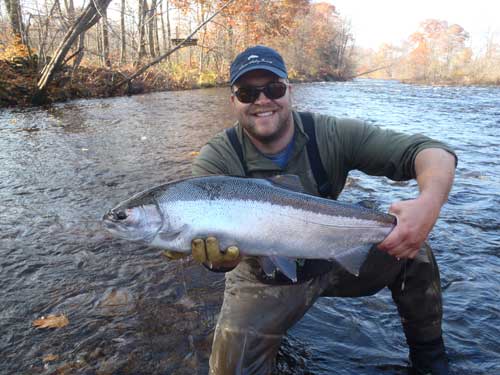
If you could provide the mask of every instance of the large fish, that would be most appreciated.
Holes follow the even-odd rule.
[[[279,176],[268,179],[258,179],[223,176],[206,176],[189,178],[168,183],[137,194],[110,210],[103,218],[103,226],[116,236],[130,240],[143,242],[153,246],[180,252],[191,252],[191,239],[212,236],[217,238],[222,248],[237,246],[243,255],[260,256],[266,271],[271,263],[292,280],[296,281],[296,258],[335,260],[350,272],[357,275],[372,245],[380,242],[392,231],[396,221],[394,216],[365,208],[305,194],[297,176]]]

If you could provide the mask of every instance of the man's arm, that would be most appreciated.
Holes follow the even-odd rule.
[[[451,153],[439,148],[428,148],[419,152],[415,159],[415,171],[420,193],[416,199],[397,202],[392,204],[389,211],[397,217],[397,224],[391,234],[377,247],[398,258],[414,258],[431,231],[439,216],[441,208],[447,200],[454,178],[456,159]]]

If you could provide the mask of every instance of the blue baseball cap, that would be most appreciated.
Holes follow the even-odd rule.
[[[232,85],[243,75],[251,71],[260,69],[269,71],[281,78],[288,78],[287,70],[283,59],[279,53],[273,49],[262,45],[256,45],[258,46],[251,47],[242,52],[235,58],[230,67],[230,84]]]

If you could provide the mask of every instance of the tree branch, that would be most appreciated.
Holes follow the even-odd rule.
[[[113,86],[113,90],[118,88],[134,79],[139,76],[152,66],[160,62],[181,48],[203,27],[207,24],[215,17],[221,12],[236,0],[229,0],[219,9],[211,16],[207,20],[202,23],[188,36],[180,43],[170,50],[154,59],[150,62],[139,69],[129,77],[119,82]]]

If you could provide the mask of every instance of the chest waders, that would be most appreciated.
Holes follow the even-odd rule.
[[[308,260],[298,271],[299,282],[293,285],[286,279],[281,283],[279,271],[273,280],[265,281],[258,276],[259,266],[256,259],[250,258],[242,263],[233,271],[226,274],[225,295],[215,332],[210,361],[210,375],[266,375],[272,373],[282,337],[307,311],[318,297],[355,297],[371,295],[386,287],[390,289],[399,313],[409,349],[412,375],[449,375],[448,363],[441,332],[442,306],[439,272],[435,259],[429,246],[424,244],[426,257],[409,260],[403,273],[399,262],[385,253],[374,251],[369,254],[365,271],[356,277],[348,273],[333,262],[321,261],[308,267]],[[321,197],[328,197],[328,178],[320,159],[316,140],[314,120],[310,114],[300,113],[305,132],[310,140],[306,145],[310,166]],[[226,133],[245,171],[245,176],[249,174],[235,128],[230,128]],[[323,265],[330,265],[332,272],[309,278],[307,272],[300,273],[301,269],[316,271]],[[271,287],[262,284],[282,284]]]
[[[318,189],[319,195],[324,198],[330,198],[332,187],[332,185],[329,181],[328,176],[321,161],[316,136],[314,120],[311,113],[307,112],[299,112],[305,132],[308,136],[309,140],[306,146],[311,169],[313,173]],[[248,170],[246,162],[243,155],[242,146],[238,139],[235,128],[232,127],[225,130],[227,136],[233,148],[237,154],[246,176],[248,176]]]

